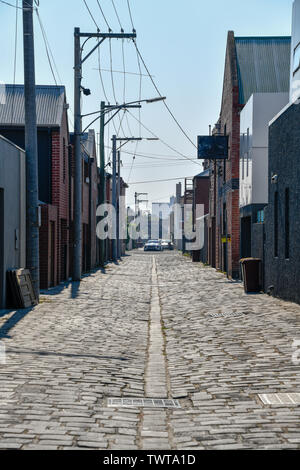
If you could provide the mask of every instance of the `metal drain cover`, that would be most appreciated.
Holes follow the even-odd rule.
[[[258,395],[261,401],[266,405],[277,405],[296,406],[300,406],[300,393],[278,393],[276,394],[260,394]]]
[[[234,317],[238,317],[246,315],[246,313],[244,312],[229,312],[225,313],[211,313],[208,315],[212,318],[223,318]]]
[[[138,407],[161,408],[177,408],[175,409],[181,408],[180,404],[179,404],[178,400],[168,399],[159,399],[141,398],[143,399],[137,398],[108,398],[108,407]]]

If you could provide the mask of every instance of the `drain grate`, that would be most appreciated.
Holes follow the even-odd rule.
[[[140,398],[142,399],[136,398],[108,398],[108,407],[138,407],[161,408],[177,408],[175,409],[181,408],[180,404],[178,400],[168,399],[160,399]]]
[[[278,393],[276,394],[259,394],[258,396],[261,401],[266,405],[279,405],[296,406],[300,406],[300,393]]]
[[[224,313],[211,313],[208,315],[212,318],[223,318],[234,317],[238,317],[243,316],[248,314],[244,312],[226,312]]]

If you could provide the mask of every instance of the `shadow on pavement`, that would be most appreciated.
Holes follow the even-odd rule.
[[[8,348],[6,352],[8,353],[15,354],[19,354],[43,356],[43,357],[50,356],[64,357],[71,358],[87,358],[102,359],[106,360],[108,359],[113,360],[124,361],[128,361],[129,359],[127,358],[111,356],[101,356],[89,354],[81,354],[63,353],[48,351],[30,351],[16,350]]]
[[[9,313],[15,312],[12,316],[8,318],[6,322],[1,326],[0,331],[0,339],[3,338],[10,338],[7,333],[13,328],[28,314],[33,310],[33,306],[32,308],[25,309],[21,309],[17,311],[4,311],[4,315],[0,315],[0,318],[5,316],[5,315],[9,315]]]

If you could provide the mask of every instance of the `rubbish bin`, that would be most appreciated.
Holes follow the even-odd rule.
[[[244,288],[246,293],[256,292],[260,292],[262,290],[261,279],[261,263],[262,263],[261,259],[253,258],[245,258],[240,260],[241,265],[242,269],[242,276],[244,284]]]
[[[200,250],[193,250],[192,253],[192,261],[195,262],[200,262]]]

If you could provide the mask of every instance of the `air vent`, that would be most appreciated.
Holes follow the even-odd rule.
[[[266,405],[271,405],[292,406],[300,406],[300,393],[278,393],[276,394],[259,394],[258,396],[261,401]]]
[[[112,407],[116,408],[121,407],[142,407],[147,408],[145,407],[152,408],[177,408],[175,409],[181,408],[180,404],[179,404],[178,400],[168,399],[162,399],[140,398],[108,398],[108,407]]]

